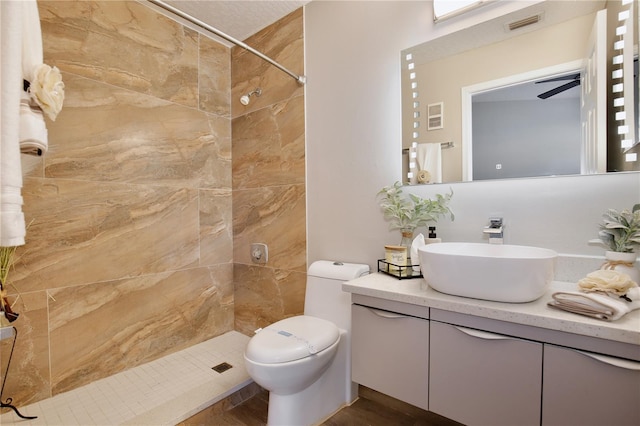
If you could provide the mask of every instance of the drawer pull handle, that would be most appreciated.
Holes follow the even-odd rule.
[[[513,340],[509,337],[500,335],[492,333],[456,326],[452,326],[454,327],[463,333],[477,338],[488,340]]]
[[[404,315],[376,309],[368,307],[367,309],[377,316],[390,319],[406,318],[410,318],[408,316]]]
[[[640,371],[640,362],[636,362],[629,360],[622,359],[613,357],[596,354],[577,350],[575,351],[584,355],[606,364],[612,365],[618,367],[629,370]]]

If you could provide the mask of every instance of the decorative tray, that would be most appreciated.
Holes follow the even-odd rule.
[[[421,271],[416,271],[412,268],[415,267],[419,268],[419,265],[400,265],[394,264],[389,262],[384,259],[378,259],[378,272],[381,272],[399,279],[406,279],[423,278]]]

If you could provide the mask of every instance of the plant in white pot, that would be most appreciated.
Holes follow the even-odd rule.
[[[390,229],[399,229],[402,233],[404,238],[411,238],[416,228],[424,226],[430,222],[436,222],[442,216],[448,216],[453,222],[454,216],[448,205],[453,195],[453,191],[445,195],[437,194],[435,199],[424,199],[413,194],[408,194],[408,197],[403,195],[402,186],[401,182],[397,182],[392,186],[385,186],[378,194],[381,198],[380,205],[383,212],[384,218],[390,222]]]
[[[633,281],[640,285],[640,271],[633,266],[637,256],[636,248],[640,246],[640,204],[635,204],[630,211],[626,209],[619,212],[613,209],[609,209],[603,214],[599,234],[599,241],[608,249],[605,253],[606,262],[603,268],[610,269],[614,269],[627,274],[631,277]]]

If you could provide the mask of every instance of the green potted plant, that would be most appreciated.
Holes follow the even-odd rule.
[[[621,253],[635,253],[635,247],[640,245],[640,204],[635,204],[631,211],[625,209],[620,212],[613,209],[608,209],[603,215],[603,220],[600,226],[599,238],[602,244],[611,251]]]
[[[449,207],[449,203],[453,195],[453,191],[445,195],[437,194],[435,199],[424,199],[413,194],[404,195],[401,182],[397,182],[393,185],[384,187],[377,195],[381,197],[380,204],[384,217],[390,224],[389,229],[400,229],[404,239],[412,239],[414,230],[425,225],[430,222],[437,222],[441,216],[448,216],[453,221],[455,216]]]
[[[635,204],[630,211],[625,209],[619,212],[613,209],[609,209],[603,214],[599,234],[599,242],[607,248],[605,255],[606,262],[603,268],[608,269],[614,269],[627,274],[631,277],[633,281],[640,285],[640,271],[633,266],[637,256],[636,248],[640,246],[640,204]]]

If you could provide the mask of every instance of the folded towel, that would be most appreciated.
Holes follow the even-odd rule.
[[[25,233],[26,233],[24,216],[22,211],[23,199],[21,195],[21,188],[2,185],[0,188],[0,198],[2,202],[0,206],[0,246],[5,246],[9,247],[23,245]]]
[[[610,321],[616,321],[626,314],[636,309],[640,309],[640,287],[636,287],[629,290],[625,296],[621,296],[608,293],[557,292],[552,295],[553,300],[547,303],[550,307],[599,319]]]
[[[430,183],[442,183],[442,170],[441,147],[441,143],[422,143],[417,145],[417,155],[418,169],[426,171],[430,174]]]
[[[23,3],[22,24],[22,74],[24,82],[24,90],[21,95],[20,112],[20,152],[24,154],[41,155],[48,150],[48,142],[46,124],[44,120],[44,113],[54,121],[61,107],[61,103],[64,98],[64,86],[59,75],[59,71],[54,66],[54,69],[43,63],[43,52],[39,13],[36,1],[27,1]]]
[[[24,244],[25,226],[22,210],[21,190],[22,186],[22,176],[19,141],[19,121],[20,93],[23,87],[22,64],[22,16],[24,3],[15,1],[0,1],[1,12],[0,39],[3,60],[1,61],[0,84],[1,91],[0,126],[1,131],[0,144],[0,246],[15,246]]]
[[[43,50],[41,30],[39,13],[37,5],[37,1],[33,0],[22,1],[22,9],[20,18],[22,57],[21,63],[23,79],[30,82],[35,80],[37,67],[43,63]]]
[[[43,113],[42,109],[34,102],[31,99],[27,93],[23,91],[20,104],[20,153],[39,156],[46,152],[48,147],[48,135]]]
[[[34,152],[46,149],[47,136],[43,118],[29,105],[34,101],[48,117],[54,120],[62,105],[64,97],[64,87],[59,70],[43,63],[42,40],[37,0],[23,0],[21,1],[0,1],[0,42],[3,59],[0,68],[0,246],[16,246],[24,244],[25,228],[21,194],[22,180],[21,151]],[[23,105],[21,100],[25,80],[30,82],[28,94],[30,100]],[[21,140],[25,141],[24,145],[19,144]]]

